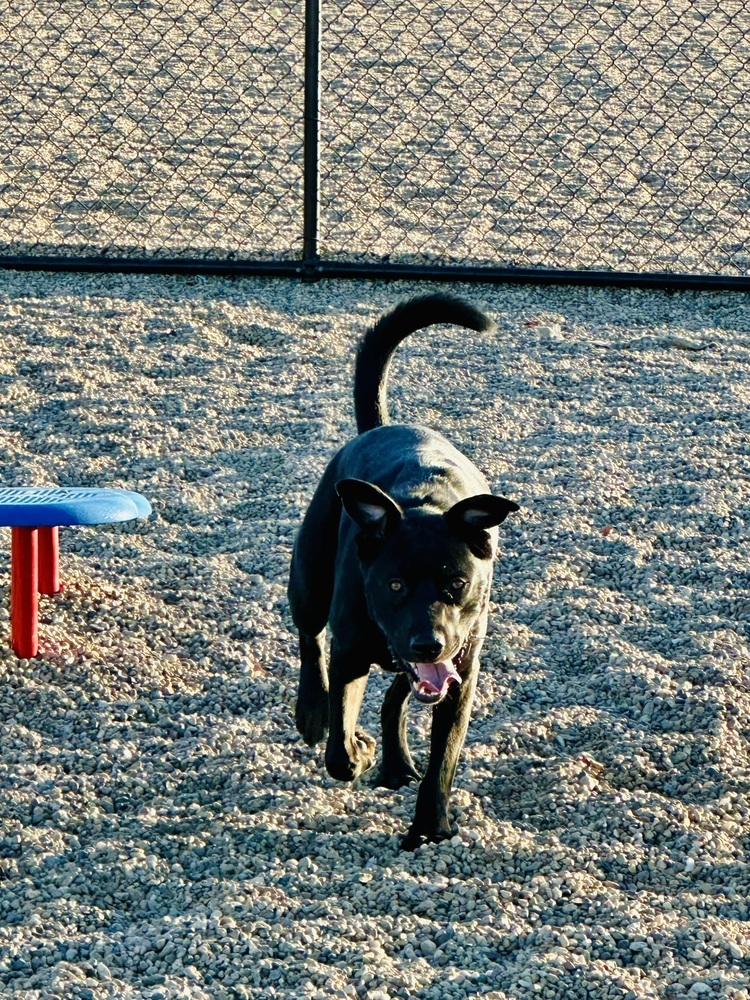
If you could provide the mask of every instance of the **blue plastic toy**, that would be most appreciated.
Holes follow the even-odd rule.
[[[10,487],[0,489],[0,526],[10,526],[12,530],[11,551],[11,644],[18,657],[28,658],[36,656],[38,651],[38,594],[53,594],[60,591],[58,526],[91,525],[124,521],[148,516],[153,511],[150,502],[139,493],[112,488]]]

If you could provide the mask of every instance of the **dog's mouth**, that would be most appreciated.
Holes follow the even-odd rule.
[[[462,684],[462,678],[457,671],[471,642],[470,638],[453,657],[442,660],[422,663],[406,661],[392,652],[395,663],[406,673],[410,681],[412,693],[416,700],[427,705],[435,705],[445,697],[453,684]]]
[[[462,681],[454,662],[457,658],[427,663],[407,663],[410,682],[413,696],[423,704],[435,704],[443,699],[453,684],[461,684]]]

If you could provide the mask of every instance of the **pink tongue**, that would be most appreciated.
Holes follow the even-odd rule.
[[[461,683],[461,679],[451,660],[428,663],[413,663],[419,678],[418,688],[423,694],[430,695],[438,693],[443,694],[451,682]]]

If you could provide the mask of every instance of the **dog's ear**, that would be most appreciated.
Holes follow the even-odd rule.
[[[461,500],[456,504],[444,515],[449,524],[455,529],[486,530],[503,522],[509,514],[520,509],[517,504],[509,500],[489,494],[482,494]]]
[[[335,484],[337,492],[347,513],[366,535],[373,538],[381,538],[402,519],[403,513],[398,504],[384,491],[377,486],[368,482],[356,479],[344,479]]]
[[[493,548],[489,529],[503,522],[508,514],[519,509],[518,505],[506,499],[488,494],[482,494],[461,500],[445,513],[444,517],[451,530],[464,539],[475,556],[484,559],[491,559],[493,555]]]

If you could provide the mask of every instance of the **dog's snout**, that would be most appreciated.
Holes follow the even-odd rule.
[[[443,647],[442,642],[433,636],[415,637],[410,644],[411,651],[415,662],[433,662],[439,659]]]

